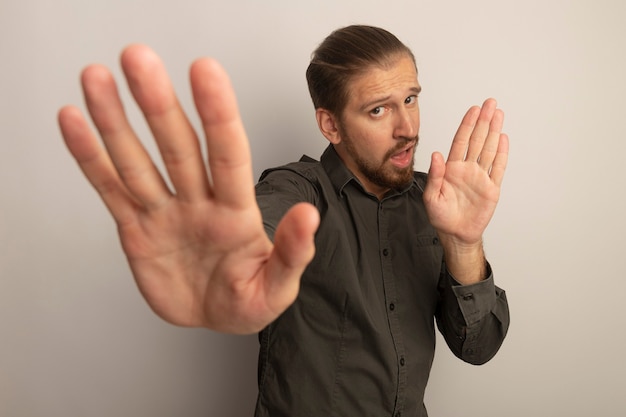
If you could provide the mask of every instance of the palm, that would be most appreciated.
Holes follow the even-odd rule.
[[[240,211],[231,213],[207,201],[190,207],[171,201],[167,206],[153,212],[138,212],[136,221],[119,226],[120,239],[140,289],[157,314],[171,322],[183,325],[209,325],[221,300],[233,300],[228,293],[232,289],[209,278],[218,274],[226,274],[230,268],[232,288],[246,288],[247,297],[253,298],[261,296],[262,290],[251,286],[247,287],[245,277],[253,283],[257,282],[254,278],[270,257],[272,245],[259,227],[260,223],[259,213]],[[257,302],[258,309],[251,314],[262,320],[267,314],[263,309],[272,310],[270,306]],[[228,257],[246,250],[246,259],[233,264]],[[247,225],[236,217],[259,220]]]
[[[243,333],[258,331],[279,315],[296,297],[301,273],[313,255],[313,236],[318,220],[316,211],[309,205],[297,205],[289,211],[277,229],[273,245],[266,236],[255,200],[248,143],[227,76],[213,60],[199,60],[192,66],[191,75],[194,96],[207,141],[208,169],[202,158],[198,139],[176,98],[166,73],[158,57],[144,46],[132,46],[122,54],[122,64],[130,89],[143,112],[157,143],[175,191],[170,190],[128,123],[113,80],[107,69],[93,65],[84,71],[82,80],[88,109],[106,147],[102,149],[89,129],[86,120],[75,107],[65,107],[59,114],[59,122],[67,145],[86,176],[99,193],[117,223],[122,245],[139,288],[153,310],[166,320],[179,325],[204,326],[221,331]]]

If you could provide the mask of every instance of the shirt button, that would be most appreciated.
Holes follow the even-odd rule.
[[[404,357],[401,357],[400,360],[400,365],[403,366],[405,365],[405,361]]]
[[[389,250],[385,248],[382,252],[384,256],[388,256],[389,254]]]
[[[391,311],[395,310],[395,305],[394,303],[390,303],[389,308]]]
[[[462,296],[463,300],[468,301],[473,299],[473,294],[471,293],[467,293]]]
[[[437,245],[439,242],[439,241],[438,237],[434,237],[432,241],[433,245]]]

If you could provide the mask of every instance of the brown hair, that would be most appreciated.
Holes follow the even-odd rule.
[[[371,66],[387,66],[399,55],[406,54],[415,62],[414,56],[410,49],[406,46],[395,36],[386,30],[376,27],[360,25],[353,25],[335,30],[323,41],[313,53],[311,60],[306,72],[306,76],[310,94],[315,108],[323,108],[340,117],[348,101],[347,85],[352,77],[362,74]]]

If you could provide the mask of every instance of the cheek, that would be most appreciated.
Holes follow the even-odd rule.
[[[370,146],[379,146],[383,147],[389,140],[392,136],[392,130],[390,124],[387,120],[381,120],[364,125],[359,129],[358,133],[360,138]]]
[[[391,136],[387,130],[378,128],[378,129],[370,131],[367,137],[367,141],[371,157],[380,161],[380,160],[384,158],[386,154],[394,145],[393,140],[391,140]]]
[[[377,165],[382,163],[387,153],[394,145],[389,125],[386,121],[378,121],[371,123],[365,123],[359,124],[358,129],[354,126],[346,132],[351,139],[353,150],[359,155],[360,159],[367,161],[371,164]]]

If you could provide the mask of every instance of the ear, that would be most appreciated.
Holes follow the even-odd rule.
[[[336,145],[341,142],[341,136],[338,129],[338,125],[337,121],[335,117],[331,112],[327,110],[319,107],[316,111],[316,118],[319,128],[321,132],[332,144]]]

